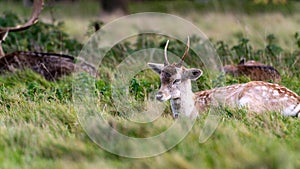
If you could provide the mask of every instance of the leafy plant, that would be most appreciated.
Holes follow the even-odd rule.
[[[245,38],[241,38],[239,41],[239,43],[231,48],[234,52],[235,50],[236,55],[240,57],[245,57],[250,58],[252,55],[252,50],[253,50],[251,45],[249,43],[249,39]]]
[[[282,52],[283,52],[283,49],[277,45],[276,44],[276,37],[272,34],[271,34],[267,36],[267,43],[268,43],[265,50],[266,50],[266,54],[272,56],[270,57],[274,57],[278,55]]]
[[[48,24],[40,21],[28,29],[23,31],[17,32],[10,32],[7,37],[4,43],[2,43],[4,51],[8,53],[16,51],[33,51],[50,52],[71,54],[75,56],[79,54],[80,49],[82,48],[82,44],[77,41],[78,40],[73,39],[67,34],[62,30],[65,23],[61,22],[54,24]],[[26,21],[21,20],[18,16],[10,12],[4,12],[0,19],[0,25],[3,27],[17,25]]]

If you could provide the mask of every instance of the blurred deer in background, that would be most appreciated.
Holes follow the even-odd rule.
[[[249,61],[247,61],[247,63],[245,58],[242,58],[239,63],[240,64],[234,65],[225,65],[224,68],[224,72],[227,74],[229,74],[235,77],[240,76],[246,76],[250,78],[251,80],[256,81],[272,81],[276,83],[278,83],[281,81],[281,77],[279,73],[274,67],[267,65],[261,63],[253,60]]]
[[[12,27],[6,27],[4,28],[0,27],[0,73],[3,73],[7,71],[15,71],[16,69],[28,67],[45,77],[48,80],[55,80],[59,78],[64,75],[68,75],[77,70],[81,70],[85,71],[94,76],[97,74],[96,69],[91,65],[83,61],[80,62],[79,67],[75,65],[75,58],[72,56],[54,53],[31,52],[23,51],[19,51],[8,54],[5,54],[1,46],[1,44],[5,39],[8,36],[9,32],[14,32],[26,30],[36,23],[38,22],[38,18],[41,12],[44,5],[44,0],[35,0],[33,6],[32,14],[29,20],[25,24]]]
[[[168,41],[167,41],[164,52],[164,64],[148,63],[149,67],[160,75],[161,86],[155,98],[160,101],[166,101],[170,99],[173,116],[176,119],[180,114],[180,113],[186,116],[193,117],[199,112],[202,112],[206,110],[211,106],[226,106],[232,108],[247,108],[250,112],[263,113],[273,111],[279,112],[283,115],[288,116],[299,116],[300,108],[300,97],[295,93],[285,87],[275,84],[260,81],[256,81],[243,84],[237,84],[193,93],[191,87],[191,80],[197,80],[202,74],[202,70],[193,68],[188,69],[182,66],[183,62],[189,51],[189,40],[188,38],[187,46],[180,62],[171,64],[168,62],[167,53]]]

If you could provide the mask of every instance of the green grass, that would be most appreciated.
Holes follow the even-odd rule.
[[[277,113],[255,114],[250,114],[245,110],[227,110],[225,114],[221,115],[221,121],[218,128],[209,140],[203,144],[199,143],[199,133],[205,122],[206,114],[200,116],[192,130],[182,142],[169,151],[161,155],[143,159],[131,159],[117,156],[103,150],[91,141],[81,127],[76,116],[71,99],[71,92],[72,78],[65,78],[58,82],[48,82],[32,71],[26,70],[0,76],[1,91],[0,106],[0,168],[96,168],[100,167],[106,168],[203,168],[300,168],[299,160],[300,122],[297,118],[283,117]],[[116,124],[118,130],[127,135],[132,135],[136,137],[149,137],[173,123],[169,109],[165,115],[150,125],[132,125],[123,117],[108,111],[104,112],[107,119]],[[299,93],[299,77],[291,78],[283,76],[283,84]],[[103,100],[106,104],[111,100]]]
[[[47,82],[30,71],[7,75],[1,78],[0,126],[0,168],[96,168],[100,166],[104,168],[300,168],[299,158],[300,122],[297,118],[283,117],[275,113],[261,115],[249,114],[233,110],[221,116],[222,121],[212,137],[203,144],[198,143],[199,133],[205,121],[203,117],[198,119],[193,129],[183,141],[167,153],[154,157],[142,159],[130,159],[116,156],[104,151],[93,143],[83,131],[77,120],[71,101],[67,98],[60,98],[54,89],[63,89],[65,85],[70,85],[71,81],[67,78],[57,83]],[[138,126],[129,125],[123,126],[127,123],[125,119],[109,115],[121,128],[124,133],[134,131],[136,136],[152,135],[157,129],[166,127],[173,122],[169,115],[160,119],[150,127],[142,129]],[[33,82],[42,91],[30,91]]]
[[[141,159],[133,159],[121,157],[105,151],[97,146],[86,134],[79,123],[72,99],[72,77],[66,77],[56,82],[48,82],[40,76],[29,70],[0,75],[0,169],[23,168],[33,169],[46,168],[69,169],[96,168],[125,168],[180,168],[184,169],[213,168],[300,168],[300,120],[296,118],[284,117],[274,112],[263,114],[251,114],[244,110],[227,110],[221,117],[221,121],[217,129],[210,139],[203,144],[199,144],[199,134],[204,125],[207,114],[201,115],[197,120],[192,130],[182,142],[166,153],[153,157]],[[151,5],[131,4],[129,9],[131,13],[151,10],[169,12],[179,15],[193,22],[215,42],[221,40],[228,45],[231,53],[229,56],[221,55],[222,61],[237,62],[241,56],[237,56],[230,48],[237,44],[240,37],[248,38],[253,49],[252,57],[273,65],[282,73],[282,84],[300,95],[299,49],[293,36],[299,30],[299,13],[292,8],[285,8],[281,11],[282,7],[275,7],[266,11],[262,8],[256,13],[253,6],[245,6],[239,11],[231,11],[229,6],[225,6],[215,1],[210,7],[203,9],[203,5],[194,5],[187,2],[168,3],[173,5],[168,5],[155,1],[156,6]],[[124,134],[140,137],[146,137],[154,135],[173,124],[169,104],[164,115],[152,124],[139,126],[130,124],[126,119],[126,115],[116,110],[111,101],[111,91],[110,80],[113,76],[110,72],[121,58],[115,56],[121,54],[123,46],[116,47],[114,58],[107,58],[106,64],[101,73],[101,79],[96,82],[96,86],[100,99],[99,105],[105,116],[111,123],[116,124],[116,128]],[[86,30],[91,20],[98,17],[98,6],[92,3],[85,3],[81,2],[73,6],[69,4],[59,4],[54,7],[56,20],[66,21],[64,30],[82,43],[87,39]],[[138,98],[144,98],[144,89],[151,91],[157,88],[159,79],[153,72],[147,71],[137,76],[131,84],[137,88],[131,93]],[[284,51],[272,56],[265,50],[261,56],[253,54],[259,49],[264,50],[268,44],[266,37],[273,32],[277,40],[275,44],[281,47]],[[7,8],[23,16],[29,16],[29,12],[19,4],[14,4],[9,1],[0,1],[0,13]],[[204,76],[197,81],[198,87],[202,89],[209,86],[208,76]],[[42,15],[42,21],[50,22],[49,8],[46,8]],[[227,84],[246,81],[249,79],[236,79],[228,78]],[[188,13],[184,13],[178,8],[186,5],[193,9]],[[160,39],[144,39],[158,46],[162,43]],[[170,47],[177,53],[182,52],[174,42]],[[148,47],[146,42],[142,42],[144,46]]]

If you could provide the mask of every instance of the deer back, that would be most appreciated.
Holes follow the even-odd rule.
[[[80,62],[76,68],[75,58],[72,56],[61,54],[52,53],[30,52],[15,52],[6,55],[0,59],[0,73],[5,73],[3,72],[9,71],[13,72],[18,69],[29,68],[36,72],[40,74],[48,80],[56,80],[65,75],[69,75],[73,72],[77,70],[82,70],[92,75],[92,76],[96,76],[97,74],[96,68],[89,64],[83,61]]]
[[[261,113],[271,111],[280,111],[284,115],[296,116],[300,110],[300,98],[297,94],[283,86],[276,84],[259,81],[254,81],[249,83],[241,84],[237,84],[205,91],[197,92],[195,95],[195,103],[199,110],[206,110],[209,106],[220,105],[226,106],[234,108],[240,108],[245,107],[253,112]]]
[[[281,77],[279,72],[273,67],[268,65],[263,64],[259,62],[251,60],[246,62],[242,59],[239,64],[235,65],[225,65],[224,68],[225,73],[228,74],[235,76],[235,77],[240,76],[246,76],[250,78],[251,80],[256,81],[272,81],[277,83],[281,81]]]

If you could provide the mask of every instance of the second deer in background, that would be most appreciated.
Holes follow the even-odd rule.
[[[54,53],[33,52],[29,51],[17,51],[6,55],[1,46],[1,44],[5,39],[8,36],[9,32],[13,32],[22,31],[29,28],[33,25],[38,22],[38,18],[41,12],[44,5],[44,0],[34,0],[33,8],[31,17],[25,24],[12,27],[6,27],[4,28],[0,27],[0,73],[3,73],[7,71],[15,71],[16,69],[20,69],[29,68],[36,72],[40,74],[48,80],[56,80],[64,75],[68,75],[77,70],[82,70],[92,75],[92,76],[96,76],[97,74],[96,68],[90,64],[87,63],[81,59],[79,64],[75,64],[75,58],[72,56],[62,54]]]
[[[246,58],[242,58],[239,63],[240,64],[234,65],[225,65],[224,68],[225,73],[231,75],[235,77],[240,76],[246,76],[250,78],[250,80],[255,81],[271,81],[277,83],[278,83],[281,81],[281,77],[279,72],[273,67],[268,65],[263,64],[259,62],[251,60],[246,62]]]

